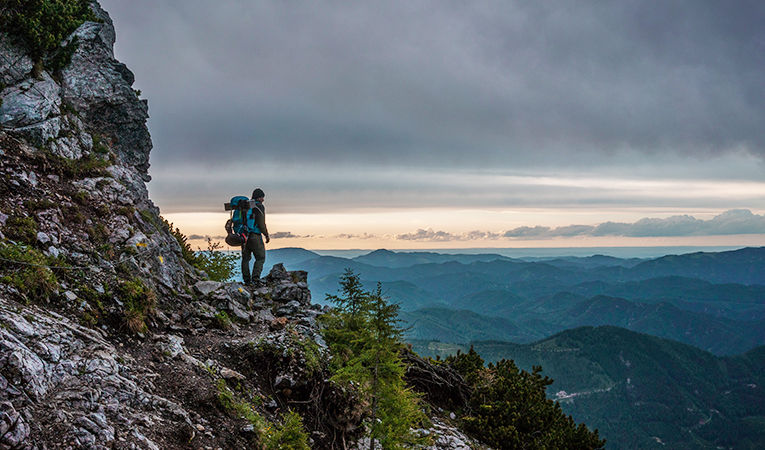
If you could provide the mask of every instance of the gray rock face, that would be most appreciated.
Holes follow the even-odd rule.
[[[60,133],[62,124],[61,123],[61,117],[52,117],[52,118],[26,126],[19,127],[14,129],[15,133],[23,137],[35,145],[41,146],[47,142],[55,139]]]
[[[33,63],[31,59],[23,50],[13,43],[9,36],[4,33],[0,33],[0,82],[7,86],[13,85],[28,77],[33,68]]]
[[[185,353],[183,346],[183,340],[180,336],[170,335],[164,335],[157,338],[156,347],[160,352],[166,355],[171,358],[175,358]]]
[[[146,101],[140,100],[132,87],[134,76],[126,66],[114,59],[113,50],[115,39],[115,31],[112,21],[107,13],[98,6],[95,13],[104,23],[87,22],[78,28],[72,36],[78,39],[78,47],[73,56],[70,64],[62,70],[62,96],[65,102],[74,107],[95,130],[111,140],[114,148],[123,162],[137,168],[144,180],[148,181],[149,154],[152,145],[146,122],[148,115],[148,106]]]
[[[213,281],[198,281],[194,286],[194,290],[201,295],[205,296],[209,295],[217,290],[222,288],[223,284],[219,282]]]
[[[308,306],[311,302],[311,296],[310,291],[307,287],[307,273],[304,271],[287,271],[281,263],[280,263],[273,266],[266,278],[266,282],[273,287],[273,299],[278,302],[283,302],[296,301],[303,306]]]
[[[61,104],[60,90],[59,85],[44,71],[42,80],[29,79],[17,85],[6,88],[1,94],[3,100],[0,106],[0,126],[16,128],[39,123],[54,115],[58,115]]]
[[[134,429],[145,436],[151,434],[148,423],[160,421],[163,415],[185,415],[183,409],[166,399],[157,397],[145,391],[134,377],[127,372],[117,356],[119,352],[96,331],[82,327],[60,316],[35,308],[27,308],[24,315],[16,313],[13,306],[0,297],[0,400],[0,448],[32,448],[35,444],[29,438],[43,426],[64,430],[59,442],[72,442],[75,447],[111,446],[118,437],[124,439],[128,430]],[[54,412],[47,417],[33,417],[34,405],[45,403]],[[177,350],[180,342],[171,336],[164,341],[170,349]],[[122,436],[117,435],[116,429],[122,430]],[[31,323],[26,317],[35,317]]]
[[[27,442],[30,434],[30,427],[16,410],[11,402],[0,402],[0,448],[23,448]]]
[[[416,430],[423,436],[432,436],[433,444],[429,446],[417,447],[429,450],[478,450],[476,449],[490,450],[490,448],[479,443],[467,436],[454,426],[448,424],[437,418],[432,418],[432,428]],[[363,437],[356,442],[351,448],[355,450],[365,450],[370,448],[370,437]],[[381,445],[375,440],[374,449],[382,449]]]
[[[287,303],[279,307],[276,312],[280,316],[291,316],[296,314],[300,311],[301,307],[300,301],[292,300]]]

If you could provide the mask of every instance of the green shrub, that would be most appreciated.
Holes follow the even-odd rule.
[[[85,205],[87,204],[90,197],[89,193],[85,190],[79,190],[74,194],[73,199],[80,205]]]
[[[160,230],[163,223],[165,224],[170,231],[172,231],[172,224],[168,222],[161,218],[161,223],[157,218],[151,211],[147,210],[139,210],[139,213],[144,222],[152,226],[157,230]],[[153,232],[150,230],[145,230],[150,234]]]
[[[79,179],[87,177],[106,176],[110,175],[105,169],[112,165],[112,161],[98,157],[93,154],[89,154],[77,160],[62,158],[59,161],[61,165],[61,173],[65,178],[74,179]]]
[[[217,379],[216,386],[218,393],[218,400],[220,405],[228,412],[234,414],[238,417],[247,420],[255,429],[259,435],[265,431],[267,426],[267,421],[256,411],[251,403],[238,397],[226,384],[225,379]]]
[[[93,144],[92,149],[95,153],[100,154],[106,154],[109,152],[109,148],[104,142],[104,140],[101,135],[95,133],[91,134]]]
[[[121,206],[114,209],[114,215],[120,215],[124,216],[129,219],[134,216],[135,208],[131,205],[124,205],[126,206]]]
[[[222,245],[217,242],[213,242],[208,236],[207,241],[207,250],[203,251],[200,249],[195,253],[194,258],[193,266],[205,272],[210,280],[217,281],[229,281],[233,276],[234,272],[239,256],[232,254],[228,254],[221,251]]]
[[[565,448],[588,449],[602,448],[605,442],[599,438],[597,431],[590,431],[583,423],[577,426],[571,417],[563,413],[559,404],[546,398],[545,389],[554,381],[541,375],[541,367],[534,367],[531,373],[521,370],[510,360],[502,360],[485,368],[479,355],[471,348],[470,352],[446,358],[447,362],[471,382],[473,389],[469,402],[469,409],[462,418],[463,429],[495,448],[502,449],[526,448],[531,449]]]
[[[3,229],[4,233],[9,239],[23,243],[30,244],[36,243],[37,235],[37,224],[33,218],[29,217],[16,216],[12,216],[7,219]]]
[[[169,231],[177,241],[181,249],[182,256],[185,261],[194,267],[198,264],[197,257],[195,253],[188,242],[188,238],[176,227],[170,222],[163,218],[160,218],[165,229]],[[154,220],[152,216],[149,221],[154,224]],[[146,218],[143,210],[141,213],[145,220]],[[157,226],[158,230],[159,226]]]
[[[443,361],[457,371],[471,385],[476,385],[477,377],[484,365],[484,361],[471,345],[468,353],[463,354],[459,349],[456,355],[450,355]]]
[[[305,362],[305,366],[309,374],[320,372],[322,365],[318,344],[312,339],[303,338],[299,340],[298,343],[302,351]]]
[[[78,159],[71,159],[62,157],[51,152],[43,148],[36,156],[37,162],[43,168],[45,172],[57,174],[61,179],[75,180],[87,177],[111,176],[105,169],[113,164],[111,160],[102,158],[93,153],[83,156]]]
[[[211,238],[207,237],[207,250],[198,249],[196,253],[188,242],[188,238],[177,227],[163,218],[162,220],[165,227],[174,236],[180,247],[183,259],[192,266],[206,273],[209,280],[217,281],[229,281],[233,276],[237,262],[239,258],[238,255],[228,254],[221,251],[222,245],[217,242],[213,242]]]
[[[61,266],[65,264],[56,258],[46,256],[36,249],[23,245],[15,245],[7,243],[0,243],[0,281],[15,287],[27,300],[48,300],[58,287],[58,281],[52,270],[46,266]]]
[[[216,380],[217,397],[219,405],[230,414],[245,420],[251,424],[257,434],[260,448],[271,450],[285,449],[304,450],[310,449],[308,442],[308,436],[304,429],[301,417],[297,413],[290,411],[284,416],[281,425],[275,425],[271,423],[258,413],[253,402],[242,398],[227,385],[225,380],[221,378]],[[211,376],[216,377],[214,370],[208,370]]]
[[[124,304],[123,318],[125,326],[133,333],[145,332],[147,328],[145,321],[154,311],[156,304],[156,293],[145,285],[141,280],[136,278],[134,280],[122,282],[117,286],[116,293],[118,297]]]
[[[68,64],[73,53],[76,49],[76,41],[64,47],[59,44],[84,22],[88,20],[96,20],[95,15],[89,6],[90,0],[4,0],[0,9],[0,28],[18,39],[20,43],[27,48],[36,64],[36,73],[40,73],[43,65],[53,71],[59,70]]]
[[[23,202],[24,206],[28,211],[32,212],[36,212],[45,210],[50,209],[56,206],[55,203],[46,198],[37,198],[33,199],[28,199]]]
[[[308,441],[308,436],[304,429],[302,419],[298,414],[293,411],[289,411],[283,418],[282,424],[277,426],[268,427],[262,440],[266,449],[271,450],[285,449],[298,450],[311,450]]]
[[[104,223],[99,222],[95,224],[90,226],[86,230],[91,243],[98,244],[106,244],[109,236],[109,231]]]
[[[230,329],[232,325],[232,320],[226,312],[221,310],[216,313],[213,320],[217,328],[224,329],[222,330]]]

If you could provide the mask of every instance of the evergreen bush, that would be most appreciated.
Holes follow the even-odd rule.
[[[591,431],[583,424],[577,425],[571,417],[563,413],[558,403],[546,398],[545,390],[554,380],[541,375],[541,367],[537,366],[530,372],[519,369],[513,361],[503,359],[484,368],[482,358],[471,348],[468,353],[448,357],[445,361],[458,371],[471,383],[473,388],[468,409],[461,419],[465,430],[491,446],[500,449],[551,449],[602,449],[606,442],[599,438],[597,430]]]
[[[265,449],[270,450],[288,449],[291,450],[310,450],[308,436],[304,428],[301,416],[293,411],[290,411],[283,416],[283,422],[279,425],[268,427],[262,439]]]
[[[66,66],[69,62],[77,44],[73,40],[67,47],[60,44],[65,39],[85,21],[97,21],[96,16],[90,8],[90,0],[3,0],[0,6],[0,29],[18,40],[20,44],[27,48],[39,71],[42,65],[54,72]]]

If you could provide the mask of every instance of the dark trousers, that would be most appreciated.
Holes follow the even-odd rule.
[[[241,264],[243,280],[246,284],[253,280],[259,280],[264,264],[266,256],[266,252],[264,243],[261,234],[254,233],[250,233],[247,240],[246,244],[242,246],[242,264]],[[252,277],[251,279],[249,265],[252,254],[255,258],[252,271]]]

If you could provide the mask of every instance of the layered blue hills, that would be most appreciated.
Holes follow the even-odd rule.
[[[512,258],[501,254],[458,254],[378,250],[352,258],[324,255],[299,249],[269,250],[268,263],[284,262],[290,270],[307,270],[314,302],[322,303],[327,293],[336,294],[340,275],[348,268],[361,275],[368,290],[380,282],[387,299],[398,304],[406,338],[421,355],[440,358],[474,347],[487,362],[507,358],[528,370],[537,364],[556,381],[547,391],[574,419],[598,428],[610,448],[765,448],[765,251],[765,247],[716,252],[697,252],[649,258],[623,258],[601,255]]]

